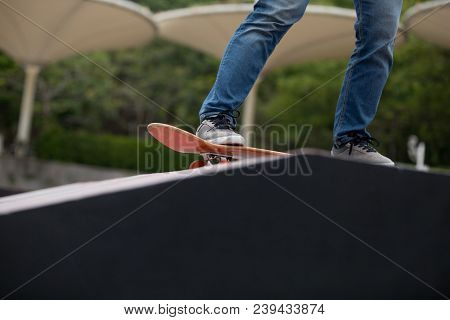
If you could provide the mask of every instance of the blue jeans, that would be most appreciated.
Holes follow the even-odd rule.
[[[355,25],[356,37],[356,46],[350,59],[338,102],[335,116],[334,131],[334,141],[336,145],[341,145],[351,140],[354,135],[370,136],[367,128],[375,117],[379,102],[393,63],[393,43],[397,32],[402,6],[402,0],[354,0],[357,17]],[[281,39],[293,24],[300,20],[306,10],[309,0],[261,0],[256,3],[253,11],[238,28],[229,43],[221,62],[215,83],[200,110],[200,119],[223,113],[231,116],[242,104],[255,82],[269,57]]]

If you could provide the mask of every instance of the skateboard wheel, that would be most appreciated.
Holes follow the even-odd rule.
[[[193,162],[192,162],[189,167],[189,169],[194,169],[204,167],[206,164],[207,163],[203,160],[198,160]]]

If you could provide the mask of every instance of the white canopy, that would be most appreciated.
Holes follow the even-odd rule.
[[[47,64],[52,63],[80,52],[84,53],[90,51],[119,49],[138,46],[150,41],[156,34],[157,28],[148,9],[125,0],[1,0],[0,5],[0,49],[24,66],[26,75],[25,85],[23,94],[17,139],[18,147],[26,145],[29,140],[34,96],[36,81],[40,68]],[[19,153],[24,151],[20,148]]]
[[[405,15],[405,26],[407,29],[411,28],[411,32],[424,39],[445,48],[450,49],[450,0],[431,1],[419,4],[409,9]]]
[[[81,52],[100,50],[120,49],[140,45],[150,41],[156,32],[156,27],[152,19],[151,13],[146,8],[125,0],[41,0],[37,1],[23,0],[1,0],[7,4],[0,3],[0,48],[18,62],[22,64],[45,65],[73,55],[74,51],[56,39],[52,35]]]
[[[278,46],[266,66],[265,72],[291,64],[330,58],[349,57],[355,44],[353,24],[356,16],[354,10],[325,6],[309,5],[301,22],[294,25]],[[220,58],[230,38],[238,26],[253,9],[253,4],[230,4],[226,5],[211,5],[168,11],[154,15],[160,30],[160,36],[174,42],[193,48]]]

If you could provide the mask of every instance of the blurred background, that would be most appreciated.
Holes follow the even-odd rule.
[[[159,122],[181,125],[179,118],[194,128],[198,125],[198,110],[214,81],[219,62],[218,58],[155,36],[144,44],[137,47],[111,51],[98,51],[87,53],[89,58],[164,108],[166,112],[81,56],[75,55],[47,65],[41,69],[37,80],[30,142],[22,156],[15,155],[19,115],[25,78],[23,64],[4,51],[0,52],[0,188],[5,189],[4,193],[45,187],[65,183],[149,172],[167,171],[186,168],[192,157],[175,154],[154,143],[147,143],[145,124]],[[378,116],[370,128],[372,135],[382,142],[379,150],[398,162],[412,163],[407,144],[412,134],[426,145],[425,159],[428,166],[445,169],[450,168],[450,53],[448,49],[408,31],[406,40],[397,48],[394,68],[381,101]],[[286,126],[294,123],[313,125],[306,147],[330,150],[334,112],[343,74],[281,115],[271,120],[277,114],[346,68],[348,57],[308,62],[286,66],[268,73],[260,83],[257,98],[256,123]],[[199,5],[219,3],[242,3],[247,1],[187,0],[135,0],[134,2],[147,8],[153,13]],[[353,8],[353,0],[312,0],[312,4]],[[404,12],[424,1],[404,0]],[[293,140],[277,149],[296,148],[298,142]],[[257,147],[265,137],[255,140]],[[1,5],[0,10],[9,10]]]

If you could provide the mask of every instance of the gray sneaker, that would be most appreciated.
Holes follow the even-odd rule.
[[[372,142],[377,140],[369,137],[359,137],[351,141],[340,147],[334,146],[331,152],[332,157],[339,159],[346,160],[357,161],[366,163],[370,164],[386,166],[395,166],[394,162],[390,159],[382,155],[373,147]]]
[[[218,115],[213,117],[207,118],[203,120],[197,130],[196,135],[201,138],[211,143],[225,145],[245,145],[245,141],[244,137],[236,132],[229,118],[224,115]]]

